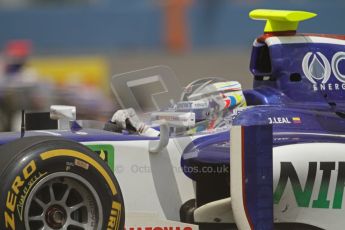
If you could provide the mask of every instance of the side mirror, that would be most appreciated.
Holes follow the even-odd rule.
[[[161,125],[160,126],[160,136],[158,141],[151,141],[149,144],[149,152],[152,153],[157,153],[161,151],[168,145],[170,136],[169,133],[169,128],[172,127],[182,127],[189,128],[195,126],[195,113],[190,112],[186,113],[180,112],[154,112],[156,113],[152,113],[151,117],[153,121],[153,123]]]
[[[74,106],[54,105],[53,104],[50,108],[50,118],[53,120],[57,120],[58,122],[58,129],[70,129],[70,121],[75,121],[76,119],[76,107]]]

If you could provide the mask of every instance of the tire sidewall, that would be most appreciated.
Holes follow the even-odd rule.
[[[0,221],[0,228],[5,230],[10,229],[17,230],[25,229],[25,219],[24,212],[25,208],[28,203],[28,198],[36,184],[44,178],[52,174],[59,172],[67,172],[78,175],[85,179],[95,190],[100,200],[103,216],[101,229],[123,229],[124,221],[124,211],[122,195],[115,177],[104,161],[103,161],[94,153],[86,147],[74,142],[59,140],[57,141],[48,141],[28,148],[24,150],[11,162],[7,166],[0,178],[1,183],[0,194],[0,208],[3,221]]]

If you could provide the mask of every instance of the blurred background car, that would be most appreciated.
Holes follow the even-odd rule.
[[[107,68],[103,61],[96,58],[83,58],[67,60],[68,58],[61,61],[61,58],[55,59],[35,59],[28,65],[32,48],[31,40],[11,40],[6,45],[2,56],[0,68],[0,131],[18,130],[20,128],[21,114],[22,110],[31,111],[37,111],[48,110],[51,104],[77,105],[80,114],[79,118],[84,119],[92,119],[106,120],[110,114],[114,111],[114,105],[112,105],[102,82],[108,75],[104,72]]]
[[[343,17],[345,2],[341,0],[290,0],[286,1],[268,0],[145,0],[135,1],[113,0],[1,0],[0,5],[0,47],[3,47],[0,75],[0,131],[19,129],[20,110],[24,109],[29,111],[48,110],[50,104],[76,105],[78,113],[83,119],[93,118],[106,121],[119,106],[110,93],[109,79],[114,74],[155,65],[166,65],[174,69],[182,86],[197,78],[210,77],[220,77],[241,82],[244,89],[250,88],[252,80],[248,68],[248,64],[252,39],[256,35],[262,33],[264,22],[252,22],[247,15],[249,11],[255,8],[287,9],[292,10],[307,10],[320,14],[315,20],[301,24],[300,30],[308,32],[345,34],[345,28],[338,19]]]

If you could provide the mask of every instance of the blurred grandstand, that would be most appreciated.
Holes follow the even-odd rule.
[[[243,1],[239,0],[139,0],[135,1],[113,0],[1,0],[0,5],[0,47],[5,47],[12,39],[26,39],[31,41],[34,51],[28,63],[29,68],[37,70],[39,81],[53,82],[55,89],[59,88],[63,90],[68,86],[79,84],[83,87],[96,86],[97,90],[109,97],[109,87],[106,83],[110,75],[153,65],[167,65],[173,68],[183,84],[200,77],[218,76],[240,81],[246,89],[251,87],[248,63],[252,41],[263,29],[263,23],[251,21],[248,17],[248,12],[254,8],[295,9],[317,12],[319,16],[315,19],[301,24],[300,31],[310,32],[345,34],[345,27],[341,24],[344,19],[345,4],[344,0],[286,0],[282,1],[268,0]],[[106,104],[111,112],[116,106],[116,102]],[[72,103],[71,100],[60,100],[60,102]],[[91,111],[94,105],[86,105]],[[82,97],[88,98],[87,93]]]

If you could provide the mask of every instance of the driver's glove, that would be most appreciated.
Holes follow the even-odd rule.
[[[160,132],[150,127],[140,120],[135,111],[131,108],[127,109],[121,110],[116,111],[111,119],[111,122],[121,126],[124,129],[129,131],[130,132],[135,132],[139,134],[144,136],[155,137],[159,136]]]

